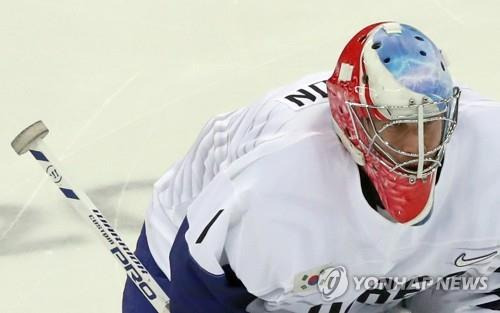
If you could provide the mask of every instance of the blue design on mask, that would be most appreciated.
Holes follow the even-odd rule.
[[[388,34],[382,27],[374,34],[373,43],[380,60],[387,69],[400,84],[413,91],[427,96],[436,102],[447,98],[452,95],[453,83],[450,75],[444,66],[444,62],[441,53],[431,40],[418,30],[408,25],[401,24],[402,33],[396,33]]]

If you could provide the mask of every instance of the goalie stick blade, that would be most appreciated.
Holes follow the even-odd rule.
[[[12,148],[16,151],[17,154],[21,155],[28,151],[31,144],[37,140],[43,138],[47,135],[49,131],[45,124],[40,120],[27,127],[23,131],[19,133],[11,143]]]

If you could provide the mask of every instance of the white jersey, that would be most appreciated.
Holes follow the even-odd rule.
[[[173,284],[183,285],[170,295],[175,301],[175,295],[186,289],[181,266],[173,263],[188,261],[194,264],[199,279],[206,281],[202,275],[224,278],[228,265],[248,292],[256,298],[245,304],[244,312],[308,312],[312,313],[343,312],[383,312],[405,299],[409,307],[426,312],[480,312],[492,306],[500,307],[500,278],[500,255],[500,200],[500,147],[497,138],[500,133],[500,105],[482,98],[467,88],[462,89],[458,126],[449,144],[435,193],[434,207],[430,219],[421,226],[407,226],[391,222],[375,211],[363,197],[358,168],[333,131],[325,81],[330,73],[313,75],[273,92],[257,103],[233,112],[217,116],[209,121],[184,159],[176,163],[155,185],[152,204],[147,212],[146,232],[150,250],[156,262]],[[488,289],[466,291],[410,290],[369,290],[359,283],[363,277],[441,277],[470,274],[488,276]],[[334,299],[325,297],[325,290],[317,286],[325,270],[344,268],[340,274],[347,283]]]

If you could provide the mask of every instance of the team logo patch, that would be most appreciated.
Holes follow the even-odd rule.
[[[303,272],[296,275],[294,281],[294,292],[300,294],[311,294],[318,291],[317,286],[320,279],[321,272],[325,269],[331,267],[330,263],[322,266],[312,269]]]
[[[301,273],[296,275],[294,283],[294,292],[303,296],[319,292],[325,301],[330,301],[343,295],[348,290],[348,282],[347,271],[344,266],[332,266],[330,263]]]

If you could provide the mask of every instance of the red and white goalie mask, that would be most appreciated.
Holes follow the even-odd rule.
[[[444,56],[432,41],[418,30],[408,25],[391,22],[384,22],[371,25],[363,29],[350,40],[340,56],[333,75],[327,82],[329,99],[335,130],[356,163],[362,166],[375,188],[385,209],[396,222],[413,225],[423,221],[431,213],[437,170],[443,159],[445,148],[456,126],[460,90],[454,86]]]

